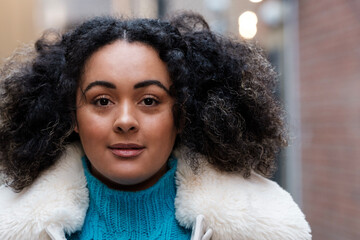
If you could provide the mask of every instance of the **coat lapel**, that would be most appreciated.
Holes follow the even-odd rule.
[[[198,215],[204,215],[202,226],[204,230],[209,229],[213,230],[212,240],[223,239],[250,240],[254,239],[301,240],[311,239],[310,228],[302,213],[289,194],[275,183],[255,173],[247,180],[238,174],[219,172],[207,163],[205,159],[200,157],[201,163],[196,175],[186,163],[186,150],[175,153],[179,160],[176,174],[177,194],[175,201],[176,213],[176,218],[183,227],[191,228],[195,223]],[[83,152],[79,144],[69,146],[57,163],[38,178],[31,186],[20,193],[15,193],[8,188],[0,186],[0,239],[47,239],[53,235],[53,239],[61,239],[65,233],[72,233],[81,229],[86,213],[89,199],[81,159]]]

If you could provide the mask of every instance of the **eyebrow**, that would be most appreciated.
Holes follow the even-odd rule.
[[[156,80],[146,80],[141,82],[140,82],[134,85],[134,89],[136,89],[149,86],[151,85],[155,85],[161,88],[167,92],[169,95],[170,93],[169,91],[160,81]]]
[[[112,89],[116,89],[116,86],[115,85],[111,83],[106,81],[103,81],[99,80],[101,81],[96,81],[92,82],[85,88],[84,93],[85,93],[92,88],[96,86],[101,86]]]

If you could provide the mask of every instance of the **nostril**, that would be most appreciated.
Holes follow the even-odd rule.
[[[125,128],[117,127],[117,130],[121,132],[135,131],[137,129],[135,128],[137,127],[133,126],[129,128]]]

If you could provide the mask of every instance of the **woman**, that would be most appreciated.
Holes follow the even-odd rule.
[[[260,50],[252,45],[219,36],[212,32],[202,17],[195,14],[182,14],[169,21],[142,19],[118,19],[110,17],[95,18],[87,21],[58,38],[49,32],[35,44],[36,52],[15,55],[2,69],[1,94],[0,152],[5,184],[0,188],[0,239],[191,239],[303,239],[311,239],[310,229],[302,213],[289,195],[275,183],[267,179],[274,171],[275,153],[286,144],[286,133],[282,119],[283,113],[273,94],[276,75]]]

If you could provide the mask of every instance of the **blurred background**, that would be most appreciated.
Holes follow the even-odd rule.
[[[291,193],[304,212],[312,228],[314,240],[360,240],[360,74],[360,0],[354,0],[181,0],[16,0],[0,0],[0,63],[17,48],[25,43],[33,43],[47,28],[66,29],[88,17],[106,14],[154,18],[163,17],[180,10],[192,10],[201,13],[210,24],[211,28],[219,33],[230,35],[236,38],[255,41],[264,48],[280,75],[280,79],[277,92],[286,107],[291,134],[291,145],[279,155],[279,168],[274,178],[282,186]]]

